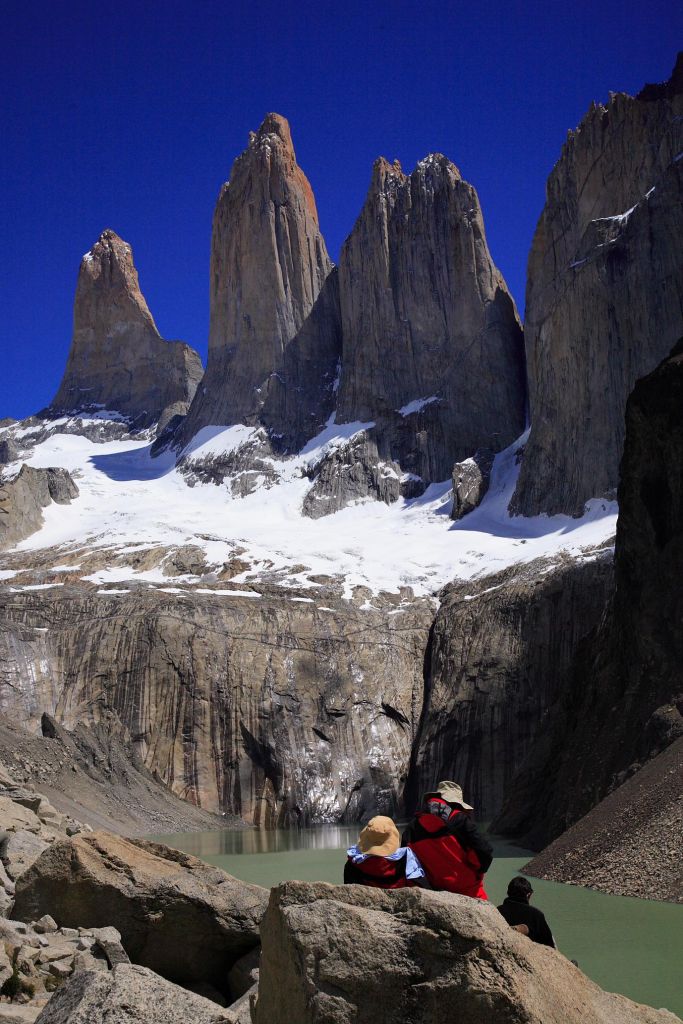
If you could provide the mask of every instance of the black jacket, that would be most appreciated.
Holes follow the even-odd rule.
[[[507,897],[498,909],[510,926],[525,924],[529,929],[529,938],[535,942],[555,948],[554,938],[543,913],[538,909],[529,905],[526,900],[518,900]]]

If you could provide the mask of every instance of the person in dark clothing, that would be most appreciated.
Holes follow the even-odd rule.
[[[528,936],[532,941],[555,948],[555,941],[543,913],[538,909],[529,905],[530,898],[533,892],[531,885],[525,877],[517,876],[510,881],[507,891],[507,896],[503,903],[497,908],[510,926],[517,928],[521,925],[526,926]]]
[[[436,791],[425,795],[422,811],[417,814],[403,836],[403,843],[417,855],[432,888],[486,900],[488,898],[483,886],[484,875],[493,860],[493,848],[480,833],[469,815],[473,808],[464,801],[461,786],[449,781],[443,781],[438,784]]]

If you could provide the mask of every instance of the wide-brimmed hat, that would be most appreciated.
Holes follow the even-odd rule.
[[[364,854],[387,856],[395,853],[400,848],[400,837],[396,826],[391,818],[384,816],[374,816],[361,831],[357,845],[360,851]]]
[[[428,800],[431,797],[438,797],[450,804],[457,804],[466,810],[474,810],[472,806],[465,802],[462,789],[459,785],[451,781],[445,780],[439,782],[435,791],[425,794],[424,800]]]

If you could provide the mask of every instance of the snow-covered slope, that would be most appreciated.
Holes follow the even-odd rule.
[[[616,502],[591,500],[582,517],[511,517],[506,510],[518,476],[518,456],[526,435],[496,457],[489,491],[481,506],[458,523],[450,521],[451,481],[431,485],[421,497],[388,505],[368,500],[316,521],[301,515],[301,505],[311,485],[311,470],[332,448],[344,446],[369,423],[335,424],[332,418],[323,432],[292,459],[276,459],[268,453],[260,460],[266,471],[243,497],[233,495],[229,482],[203,483],[191,469],[198,461],[235,457],[246,446],[259,446],[264,432],[244,426],[204,428],[186,449],[179,465],[175,451],[151,457],[149,440],[125,438],[95,443],[82,434],[42,429],[31,444],[31,430],[19,424],[0,429],[0,438],[25,445],[18,458],[4,469],[5,478],[16,473],[23,462],[38,467],[64,466],[76,479],[81,495],[68,506],[48,506],[43,527],[17,547],[11,566],[20,558],[28,564],[39,555],[42,566],[55,570],[65,562],[74,572],[83,554],[83,581],[108,586],[136,582],[168,588],[169,583],[199,586],[227,577],[219,571],[227,564],[238,565],[226,593],[267,582],[296,588],[336,582],[347,598],[360,586],[376,593],[410,587],[416,595],[435,594],[447,581],[488,575],[514,563],[562,554],[590,558],[592,550],[611,544],[616,525]],[[134,554],[148,548],[174,549],[190,544],[204,552],[206,571],[184,573],[142,563]],[[22,586],[20,573],[9,581],[12,586]],[[54,548],[54,566],[46,555]]]

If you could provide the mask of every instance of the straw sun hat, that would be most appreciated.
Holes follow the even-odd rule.
[[[438,783],[435,791],[425,794],[425,801],[431,797],[438,797],[450,804],[457,804],[466,810],[473,810],[473,807],[464,801],[462,788],[457,784],[451,781],[442,781]]]
[[[361,831],[357,845],[360,851],[364,854],[380,856],[388,856],[395,853],[400,848],[400,839],[397,827],[391,818],[384,816],[374,816]]]

